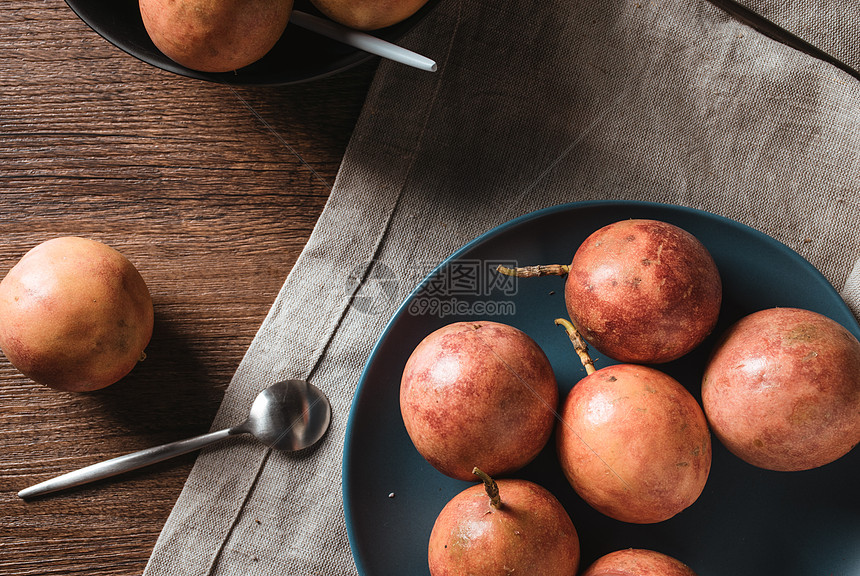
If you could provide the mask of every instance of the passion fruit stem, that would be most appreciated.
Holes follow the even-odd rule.
[[[576,352],[580,358],[581,362],[585,368],[587,374],[589,375],[596,371],[593,361],[588,353],[588,347],[587,343],[575,327],[569,320],[562,318],[556,318],[554,324],[564,327],[573,345]]]
[[[570,269],[570,265],[562,265],[554,264],[552,265],[536,265],[521,267],[515,267],[513,268],[500,265],[496,268],[498,272],[505,275],[524,278],[528,278],[553,275],[562,276],[567,275]]]
[[[472,472],[476,475],[483,481],[486,492],[490,499],[490,505],[499,510],[502,506],[497,483],[487,474],[477,467],[474,467]]]

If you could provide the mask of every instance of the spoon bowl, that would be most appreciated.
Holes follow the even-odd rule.
[[[323,392],[313,385],[303,380],[287,380],[273,385],[262,391],[253,402],[248,420],[236,428],[236,432],[248,432],[266,445],[281,451],[297,451],[310,447],[318,442],[329,428],[331,417],[331,407],[328,399]]]
[[[278,450],[291,452],[308,448],[322,439],[329,427],[331,420],[331,408],[329,400],[321,390],[304,380],[286,380],[272,385],[260,392],[252,404],[247,420],[236,426],[124,455],[77,470],[21,490],[17,496],[25,499],[103,479],[197,450],[233,435],[249,433],[265,445]]]

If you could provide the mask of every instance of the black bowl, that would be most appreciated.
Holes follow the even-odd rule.
[[[297,83],[327,76],[359,64],[373,57],[367,53],[290,24],[274,48],[260,60],[235,72],[221,73],[205,73],[181,66],[160,52],[151,41],[144,27],[136,0],[117,0],[111,3],[100,0],[65,0],[74,12],[97,33],[122,50],[153,66],[187,77],[237,85],[281,85]],[[372,34],[394,43],[430,10],[437,0],[429,0],[425,6],[409,19]],[[319,15],[308,0],[295,0],[296,9]]]

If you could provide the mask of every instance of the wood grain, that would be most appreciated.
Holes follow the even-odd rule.
[[[194,461],[190,455],[115,479],[24,503],[15,492],[35,482],[116,455],[207,431],[232,375],[308,237],[326,201],[376,65],[374,61],[327,79],[287,87],[235,88],[182,78],[146,65],[110,45],[81,22],[61,0],[5,0],[0,7],[0,217],[0,277],[29,249],[52,236],[79,235],[101,240],[121,251],[137,266],[152,292],[156,313],[155,331],[146,360],[121,382],[92,394],[53,392],[24,378],[2,357],[0,369],[0,575],[61,574],[115,575],[140,573]]]

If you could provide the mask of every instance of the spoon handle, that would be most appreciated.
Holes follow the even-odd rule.
[[[290,22],[298,26],[369,53],[425,71],[435,72],[437,68],[435,61],[402,47],[367,33],[344,26],[330,20],[322,18],[297,10],[292,10]]]
[[[109,477],[159,462],[200,449],[238,432],[237,427],[213,432],[116,457],[48,480],[24,489],[17,494],[20,498],[25,499],[80,485]]]

